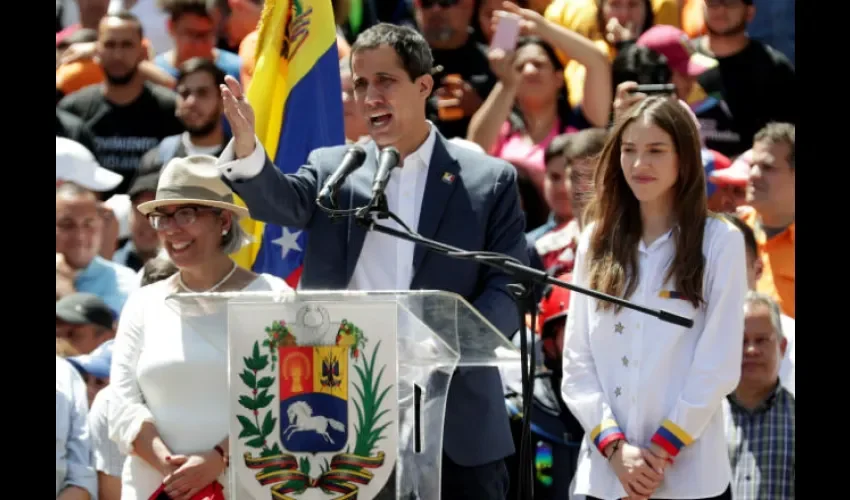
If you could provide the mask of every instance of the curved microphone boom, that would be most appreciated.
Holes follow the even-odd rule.
[[[389,180],[392,169],[398,166],[400,159],[400,152],[394,147],[390,146],[382,150],[379,156],[378,168],[373,181],[372,190],[372,200],[375,204],[383,195]]]
[[[366,151],[359,145],[354,145],[345,154],[339,166],[327,180],[317,196],[316,202],[319,203],[324,198],[328,198],[333,206],[336,206],[335,199],[339,188],[348,176],[363,165],[366,157]]]

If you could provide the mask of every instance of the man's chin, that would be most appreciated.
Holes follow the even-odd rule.
[[[122,75],[118,75],[107,73],[105,73],[105,77],[108,82],[113,85],[126,85],[130,83],[133,79],[136,74],[136,70],[134,69],[127,73]]]

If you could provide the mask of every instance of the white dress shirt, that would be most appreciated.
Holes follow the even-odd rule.
[[[165,479],[160,472],[133,452],[133,446],[144,422],[152,422],[170,451],[175,454],[192,454],[211,449],[229,434],[230,399],[228,388],[227,326],[226,310],[221,310],[198,316],[195,310],[182,310],[180,304],[165,300],[173,291],[175,276],[138,289],[131,295],[121,316],[114,346],[110,382],[113,393],[108,416],[110,438],[118,444],[119,451],[127,455],[122,472],[122,500],[147,500]],[[247,292],[286,291],[291,289],[282,279],[266,274],[261,274],[242,290]],[[225,488],[225,498],[231,498],[225,472],[218,479]]]
[[[349,284],[349,290],[408,290],[413,276],[413,264],[414,244],[385,234],[369,231],[366,235],[361,252]],[[408,227],[417,231],[431,157],[436,139],[435,126],[429,121],[430,134],[419,148],[404,159],[402,168],[393,169],[385,191],[389,210],[401,218]],[[244,159],[236,160],[230,142],[220,156],[219,167],[222,174],[231,180],[249,179],[259,174],[265,162],[266,154],[258,139],[254,152]],[[400,230],[403,230],[395,221],[388,219],[381,224]]]
[[[349,286],[349,290],[409,290],[413,275],[413,259],[415,244],[386,234],[370,231],[366,233],[360,256],[356,264]],[[417,231],[428,171],[436,136],[434,126],[430,124],[430,132],[427,138],[419,148],[404,159],[403,168],[393,170],[385,191],[389,211],[397,215],[412,230]],[[403,230],[394,220],[388,219],[381,223],[397,230]]]
[[[795,319],[783,314],[780,319],[783,335],[787,342],[785,354],[781,362],[779,374],[781,385],[792,394],[791,395],[796,397],[795,392],[795,332]]]
[[[108,416],[110,411],[110,407],[115,404],[115,396],[111,385],[107,385],[97,393],[89,409],[88,422],[91,435],[94,462],[94,466],[97,471],[120,479],[124,462],[126,457],[119,449],[117,443],[109,438]]]
[[[675,463],[666,469],[664,479],[653,497],[675,499],[713,497],[722,494],[730,484],[731,475],[721,412],[722,399],[734,390],[740,377],[743,339],[743,306],[747,288],[743,237],[736,227],[712,216],[706,221],[703,244],[705,263],[703,294],[706,304],[698,309],[678,295],[671,281],[665,282],[665,275],[676,248],[672,230],[647,247],[641,242],[638,249],[638,285],[630,300],[654,309],[663,309],[695,320],[690,330],[629,309],[598,311],[596,300],[579,293],[572,296],[565,334],[563,399],[586,430],[575,478],[575,494],[616,500],[628,496],[600,449],[620,436],[633,445],[646,448],[654,441],[670,451]],[[580,239],[573,275],[574,284],[588,287],[587,260],[592,225],[585,230]]]
[[[92,499],[97,499],[97,477],[92,464],[92,455],[89,429],[87,424],[88,404],[85,383],[75,368],[66,360],[56,355],[56,495],[69,486],[77,486],[88,491]]]

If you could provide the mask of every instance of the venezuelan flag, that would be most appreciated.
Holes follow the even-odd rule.
[[[283,173],[293,173],[306,162],[309,152],[316,148],[344,144],[344,131],[336,31],[331,0],[266,0],[259,26],[255,70],[246,96],[255,111],[256,132],[268,155]],[[240,266],[282,277],[294,288],[300,279],[307,234],[296,228],[279,227],[246,218],[241,225],[255,240],[233,255]],[[239,198],[236,203],[246,206]]]

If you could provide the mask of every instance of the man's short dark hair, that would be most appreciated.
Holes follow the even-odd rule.
[[[746,251],[757,258],[759,255],[759,251],[755,235],[754,230],[740,218],[734,214],[726,213],[720,215],[742,232],[744,239]]]
[[[432,73],[434,61],[431,50],[427,42],[421,34],[412,28],[385,23],[379,23],[360,33],[353,44],[350,52],[353,60],[353,55],[360,51],[376,49],[382,45],[387,45],[393,49],[401,60],[403,68],[412,81],[423,75]]]
[[[176,21],[185,14],[193,14],[202,17],[211,18],[213,10],[215,6],[213,2],[209,0],[158,0],[159,8],[167,13],[172,21]]]
[[[135,24],[137,27],[140,39],[144,37],[144,33],[141,21],[136,15],[127,10],[122,10],[117,12],[111,13],[107,13],[103,19],[113,18],[121,20],[128,23]]]
[[[788,161],[791,169],[795,170],[795,125],[790,123],[778,122],[770,122],[755,134],[754,139],[754,143],[759,142],[764,142],[774,144],[783,143],[787,145],[789,149]]]
[[[158,256],[147,261],[142,268],[142,274],[140,286],[145,286],[165,279],[175,274],[178,270],[175,264],[169,259]]]
[[[563,157],[564,151],[571,139],[571,134],[560,134],[552,139],[552,140],[546,148],[544,152],[544,165],[548,165],[550,161],[556,158]]]
[[[590,128],[571,134],[571,140],[566,146],[563,153],[567,163],[578,160],[597,157],[602,151],[608,136],[608,130],[600,128]]]
[[[195,73],[204,72],[210,74],[213,78],[217,87],[224,84],[225,73],[211,60],[203,57],[194,57],[187,60],[180,65],[178,69],[178,74],[176,80],[178,85],[188,76]]]
[[[672,74],[666,57],[646,47],[632,44],[619,51],[612,62],[612,81],[614,90],[621,83],[628,81],[633,81],[639,84],[666,84],[672,80]]]
[[[57,48],[63,49],[77,43],[85,43],[97,41],[97,30],[86,28],[80,28],[62,39]]]

